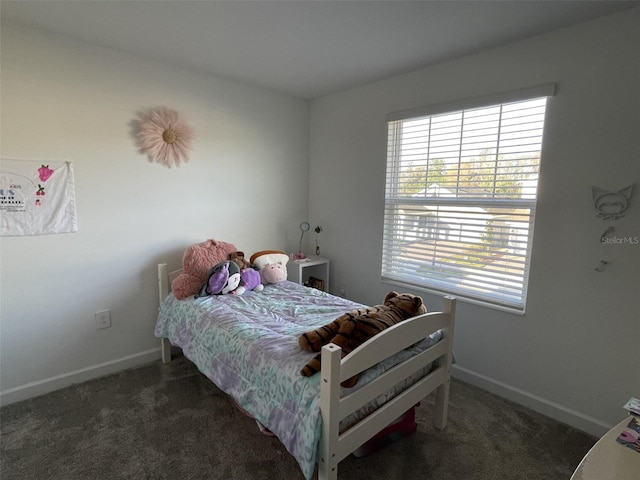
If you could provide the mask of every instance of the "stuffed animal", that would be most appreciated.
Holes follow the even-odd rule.
[[[172,291],[177,299],[183,299],[198,293],[203,284],[208,278],[208,274],[211,269],[219,263],[228,259],[229,254],[237,251],[236,247],[230,243],[209,239],[204,242],[192,245],[185,250],[183,257],[183,272],[174,279],[172,283]]]
[[[250,262],[245,258],[244,252],[240,251],[238,251],[230,253],[228,259],[236,263],[241,270],[246,268],[250,268],[251,266]]]
[[[276,250],[263,250],[253,254],[250,259],[251,264],[260,272],[261,280],[263,284],[270,284],[282,282],[287,279],[287,272],[286,265],[290,257],[285,252]]]
[[[236,294],[243,294],[244,288],[240,286],[241,280],[241,275],[240,270],[236,263],[229,261],[224,261],[213,267],[210,271],[206,280],[199,291],[195,296],[197,298],[202,296],[213,295],[235,294],[238,289],[242,289]]]
[[[281,282],[287,280],[287,271],[285,266],[280,262],[268,264],[259,272],[263,283],[266,284],[273,284]]]
[[[244,291],[262,291],[264,287],[261,281],[261,277],[259,272],[250,267],[242,269],[240,273],[241,277],[241,286],[236,290],[244,289]]]
[[[356,310],[343,314],[330,323],[315,330],[304,333],[299,337],[299,344],[302,349],[312,352],[320,352],[323,346],[329,343],[333,343],[342,348],[342,357],[346,356],[357,347],[373,336],[385,329],[404,320],[428,312],[421,297],[406,293],[400,294],[392,290],[385,297],[384,304]],[[301,371],[302,376],[311,376],[320,371],[321,363],[321,355],[319,354],[306,364]],[[351,387],[356,384],[358,377],[357,375],[341,383],[345,387]]]

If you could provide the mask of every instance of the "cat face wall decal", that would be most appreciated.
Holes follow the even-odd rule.
[[[629,206],[629,203],[634,185],[633,184],[618,191],[609,191],[597,186],[592,186],[592,197],[596,211],[596,216],[605,219],[616,219],[622,217]]]

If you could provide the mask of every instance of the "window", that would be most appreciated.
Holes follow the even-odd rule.
[[[388,146],[382,269],[383,280],[457,295],[465,298],[521,311],[525,308],[535,213],[536,197],[547,97],[554,94],[555,85],[547,85],[456,105],[421,109],[388,115]]]

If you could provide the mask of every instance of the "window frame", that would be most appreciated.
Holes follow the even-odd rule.
[[[494,197],[485,199],[479,198],[460,198],[457,190],[454,197],[428,197],[425,191],[425,196],[414,199],[409,199],[398,194],[401,184],[399,174],[402,163],[400,151],[402,143],[397,130],[392,130],[397,123],[416,119],[530,100],[546,97],[546,101],[540,147],[540,165],[542,162],[545,134],[548,124],[550,100],[555,94],[557,85],[551,83],[497,94],[405,110],[388,114],[387,119],[388,128],[385,191],[385,202],[381,272],[381,278],[383,282],[440,294],[445,293],[457,295],[461,300],[515,313],[525,314],[536,215],[537,187],[541,165],[538,166],[535,193],[531,198],[510,198]],[[459,274],[460,280],[452,290],[453,281],[438,282],[436,278],[426,278],[426,274],[409,275],[393,271],[392,265],[400,252],[393,241],[388,241],[389,234],[397,236],[413,231],[405,225],[399,228],[388,222],[394,205],[442,206],[443,205],[470,208],[480,207],[517,209],[521,207],[529,210],[526,244],[522,274],[516,278],[523,282],[519,301],[512,301],[489,294],[474,294],[472,289],[461,286],[465,274]],[[432,213],[428,212],[423,215],[416,213],[416,218],[411,220],[418,226],[414,231],[429,232],[430,239],[435,233],[437,239],[444,233],[438,229],[438,223],[430,226],[425,218]],[[491,233],[491,248],[495,248],[494,241],[499,236],[501,242],[507,240],[514,230]],[[457,161],[458,167],[463,163],[460,155]],[[442,222],[444,217],[438,217],[439,212],[436,216],[438,222]],[[438,263],[438,258],[434,252],[433,260]],[[478,272],[482,270],[474,266]],[[421,281],[415,279],[422,276]]]

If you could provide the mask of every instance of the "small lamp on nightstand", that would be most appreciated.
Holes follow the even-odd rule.
[[[301,222],[299,226],[300,230],[301,230],[301,234],[299,242],[299,248],[298,253],[293,255],[293,259],[296,260],[303,260],[307,258],[305,254],[302,251],[302,244],[305,232],[307,232],[310,228],[310,224],[307,222]]]

